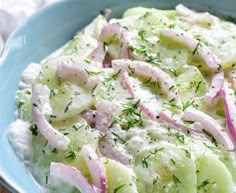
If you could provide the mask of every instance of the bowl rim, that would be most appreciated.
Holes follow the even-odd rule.
[[[70,1],[72,0],[57,0],[57,1],[45,7],[40,9],[29,17],[19,26],[12,31],[7,40],[4,47],[2,54],[0,58],[0,66],[3,64],[10,50],[11,44],[15,37],[17,37],[20,32],[28,23],[38,19],[43,14],[46,12],[48,12],[56,6],[61,5],[59,4],[65,3]],[[24,192],[21,188],[16,185],[14,181],[10,179],[6,172],[0,169],[0,184],[4,186],[6,188],[11,192],[13,193],[17,193]]]

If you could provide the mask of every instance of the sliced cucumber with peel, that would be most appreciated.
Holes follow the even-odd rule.
[[[232,177],[229,171],[222,161],[220,161],[217,156],[211,155],[205,155],[198,158],[197,169],[197,187],[198,193],[234,193],[233,189],[234,185]]]
[[[18,110],[18,117],[22,119],[27,121],[32,120],[32,102],[31,104],[32,98],[32,94],[30,89],[25,89],[21,90],[18,90],[16,94],[16,103]]]
[[[200,97],[202,96],[207,92],[208,88],[208,84],[197,67],[193,66],[187,66],[187,69],[181,74],[177,77],[176,82],[178,88],[179,88],[182,101],[183,100],[190,100],[194,98],[195,97]]]
[[[169,193],[196,193],[196,184],[197,180],[196,173],[196,166],[194,161],[191,157],[190,150],[166,143],[159,144],[160,145],[147,149],[136,156],[134,169],[137,177],[137,184],[139,192],[151,193],[155,192],[162,193],[168,192]]]
[[[123,17],[125,17],[137,15],[143,15],[148,12],[159,14],[166,15],[164,16],[169,17],[171,18],[175,16],[176,16],[176,11],[174,10],[160,10],[152,8],[152,9],[147,8],[143,7],[134,7],[136,8],[131,8],[126,11],[123,15]]]
[[[135,183],[135,175],[132,169],[114,160],[104,158],[103,161],[106,170],[107,184],[107,193],[138,193]]]

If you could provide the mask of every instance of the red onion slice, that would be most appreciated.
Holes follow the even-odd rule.
[[[119,25],[115,24],[108,24],[104,26],[99,37],[98,41],[98,45],[97,47],[92,54],[91,53],[90,59],[98,62],[102,64],[104,59],[107,52],[106,45],[108,48],[108,53],[109,51],[109,46],[113,44],[119,42],[119,45],[117,49],[121,49],[120,53],[121,52],[119,57],[122,58],[130,58],[129,42],[128,37],[125,30]],[[115,50],[116,54],[118,51],[119,50]],[[113,55],[113,53],[109,53],[112,55]]]
[[[169,101],[173,101],[173,102],[177,103],[179,99],[179,92],[175,85],[174,81],[169,75],[159,68],[158,67],[154,67],[149,64],[145,62],[120,59],[121,60],[114,60],[112,61],[112,65],[113,69],[117,72],[121,70],[124,70],[130,72],[128,73],[133,73],[137,75],[143,76],[151,79],[150,81],[156,82],[154,81],[156,81],[160,82],[161,86],[162,89],[167,93]],[[127,87],[129,87],[128,84]]]
[[[227,134],[217,121],[210,116],[198,110],[192,108],[188,108],[184,113],[183,115],[183,119],[186,120],[193,121],[201,123],[202,127],[208,132],[212,134],[215,139],[216,139],[217,143],[223,146],[223,149],[230,150],[234,149],[234,146],[231,140]]]
[[[89,169],[90,173],[92,177],[93,184],[100,190],[100,193],[106,193],[106,174],[105,169],[102,162],[97,155],[93,149],[88,145],[84,145],[81,150],[83,157],[84,158]]]
[[[217,71],[221,68],[219,62],[217,58],[207,47],[203,45],[199,45],[199,42],[193,38],[189,37],[185,32],[178,32],[173,30],[167,29],[169,30],[165,30],[161,31],[161,35],[165,37],[180,43],[186,46],[190,51],[194,52],[195,48],[196,49],[196,53],[206,64],[209,68],[214,70]]]
[[[223,72],[216,73],[213,77],[211,85],[208,92],[207,92],[205,96],[205,100],[210,104],[214,103],[214,102],[220,95],[221,89],[223,85],[224,79],[224,72],[222,71]]]
[[[234,91],[231,89],[229,89],[227,81],[226,83],[225,81],[223,87],[221,91],[221,95],[223,99],[224,103],[225,116],[228,130],[235,145],[236,141],[236,108]]]
[[[65,182],[74,186],[81,192],[84,193],[98,193],[93,185],[89,184],[88,180],[81,174],[81,172],[74,167],[73,167],[60,163],[51,162],[50,169],[50,175]]]
[[[52,126],[45,117],[43,113],[43,108],[46,106],[45,101],[49,101],[50,92],[47,86],[44,86],[40,84],[36,84],[33,88],[33,94],[32,99],[33,105],[32,110],[33,118],[37,126],[39,131],[43,137],[47,140],[50,145],[54,147],[62,150],[66,150],[68,147],[70,143],[70,139],[66,136],[61,133],[57,130],[52,127]],[[47,100],[45,99],[48,98]]]
[[[121,80],[125,88],[126,89],[127,89],[132,98],[138,101],[139,100],[140,100],[135,91],[136,87],[135,83],[134,85],[133,83],[130,79],[127,71],[123,70],[121,70],[120,75]],[[148,118],[154,120],[156,116],[155,117],[155,113],[152,112],[146,105],[141,102],[143,101],[139,101],[138,106],[141,110],[144,115]]]

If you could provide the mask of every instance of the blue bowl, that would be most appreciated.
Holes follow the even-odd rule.
[[[113,11],[111,17],[119,17],[127,8],[137,6],[156,7],[162,9],[167,9],[174,8],[178,3],[182,3],[189,7],[202,11],[208,11],[222,17],[232,18],[236,18],[236,0],[230,0],[219,1],[211,0],[164,0],[150,0],[146,1],[140,0],[125,1],[111,0],[64,0],[52,5],[42,10],[34,15],[12,34],[8,41],[2,58],[0,62],[0,149],[0,181],[13,192],[36,193],[40,191],[25,168],[23,164],[19,161],[9,143],[7,137],[7,130],[10,123],[14,121],[15,117],[14,113],[15,109],[14,98],[14,93],[16,92],[20,78],[22,72],[30,62],[38,62],[47,56],[72,38],[75,33],[87,24],[102,10],[110,7]]]

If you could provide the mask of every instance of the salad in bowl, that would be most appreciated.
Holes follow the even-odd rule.
[[[76,34],[73,39],[40,63],[31,63],[24,71],[16,94],[17,120],[9,126],[8,138],[19,158],[26,166],[43,192],[84,193],[221,193],[236,193],[236,157],[235,153],[236,131],[236,106],[235,102],[236,76],[236,25],[208,13],[199,13],[179,4],[175,10],[160,10],[152,8],[137,7],[128,9],[121,18],[107,19],[110,10],[105,10],[87,26]]]

